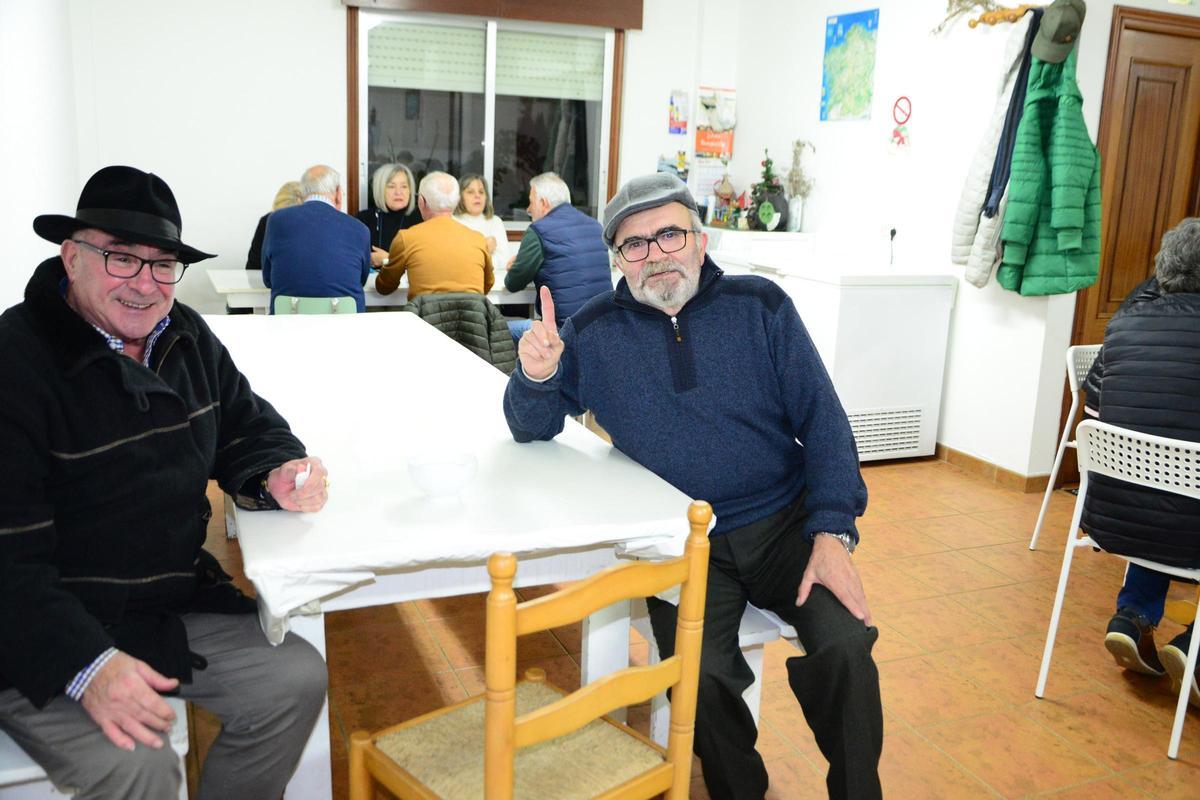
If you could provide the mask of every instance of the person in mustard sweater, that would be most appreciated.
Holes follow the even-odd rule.
[[[376,280],[376,290],[381,294],[389,294],[397,289],[403,274],[409,274],[408,300],[427,294],[458,292],[488,293],[494,282],[493,265],[485,239],[481,234],[454,220],[452,215],[461,198],[457,181],[447,173],[434,171],[428,174],[421,180],[418,195],[418,207],[424,222],[399,232],[392,241],[386,265],[381,268]]]

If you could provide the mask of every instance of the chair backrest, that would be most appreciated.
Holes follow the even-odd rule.
[[[314,297],[300,297],[284,295],[277,295],[274,301],[274,311],[275,315],[300,314],[350,314],[357,313],[357,304],[355,298],[348,296],[322,298]]]
[[[643,702],[671,687],[671,730],[664,762],[635,778],[646,797],[673,787],[682,787],[685,797],[690,777],[709,551],[707,532],[713,509],[700,500],[688,508],[690,530],[683,557],[658,563],[636,562],[614,566],[554,594],[518,604],[512,589],[517,559],[509,553],[494,554],[487,563],[493,586],[487,601],[485,743],[485,778],[489,798],[510,799],[513,792],[515,750],[572,732],[615,709]],[[681,585],[675,655],[653,666],[623,668],[560,699],[516,718],[516,637],[576,622],[614,602],[657,594],[675,585]]]
[[[515,369],[517,359],[515,346],[504,317],[496,306],[484,295],[466,292],[425,294],[412,299],[402,310],[413,313],[443,333],[495,366],[507,375]]]
[[[1079,391],[1101,349],[1101,345],[1096,344],[1092,345],[1080,345],[1068,347],[1066,353],[1067,374],[1070,390],[1074,393]]]
[[[1092,420],[1084,420],[1076,430],[1077,455],[1080,475],[1086,480],[1088,473],[1100,474],[1119,480],[1193,498],[1200,499],[1200,443],[1151,435]]]

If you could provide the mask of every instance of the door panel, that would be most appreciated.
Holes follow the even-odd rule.
[[[1164,232],[1194,211],[1198,125],[1200,121],[1200,19],[1176,16],[1190,25],[1171,23],[1172,31],[1139,29],[1138,25],[1159,28],[1162,15],[1119,8],[1114,10],[1114,25],[1107,82],[1101,114],[1101,159],[1103,210],[1100,279],[1079,298],[1073,344],[1102,342],[1105,325],[1129,291],[1153,272],[1153,258]]]

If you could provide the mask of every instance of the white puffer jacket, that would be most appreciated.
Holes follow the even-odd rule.
[[[995,264],[999,262],[999,234],[1006,204],[1002,201],[999,213],[990,219],[981,215],[999,142],[1024,51],[1028,27],[1034,15],[1027,13],[1014,23],[1007,42],[1003,62],[1003,71],[990,125],[977,149],[961,194],[954,222],[951,259],[954,264],[968,264],[965,278],[977,287],[985,285]]]

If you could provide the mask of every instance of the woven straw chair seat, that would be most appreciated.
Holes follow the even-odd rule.
[[[601,718],[564,736],[518,750],[515,759],[515,799],[520,800],[573,800],[594,797],[664,762],[663,754]],[[476,800],[484,796],[484,704],[482,695],[476,701],[450,709],[423,722],[377,738],[377,748],[439,796],[448,800]],[[516,688],[516,712],[519,716],[561,699],[563,693],[541,682],[520,682]]]

